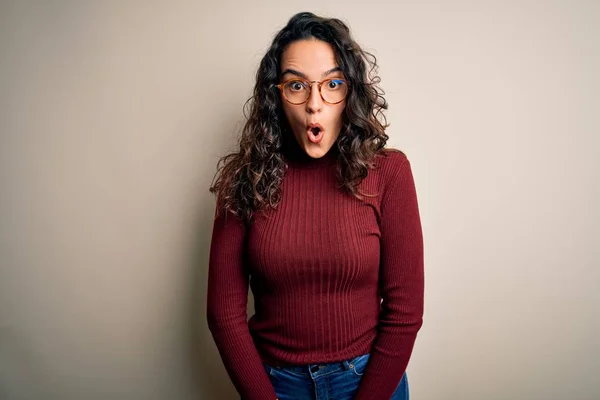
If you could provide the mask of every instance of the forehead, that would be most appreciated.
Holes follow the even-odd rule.
[[[294,42],[287,46],[282,55],[281,62],[281,72],[289,68],[303,72],[311,78],[318,79],[322,73],[337,66],[334,50],[330,44],[320,40],[311,39],[307,40],[301,40]]]

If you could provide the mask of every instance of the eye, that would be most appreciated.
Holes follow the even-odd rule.
[[[293,91],[300,91],[304,89],[305,89],[304,85],[302,81],[292,81],[288,83],[288,85],[289,89]]]
[[[341,86],[343,85],[344,81],[337,79],[333,79],[329,81],[328,81],[327,85],[328,89],[337,89]]]

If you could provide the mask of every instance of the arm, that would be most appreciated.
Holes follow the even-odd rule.
[[[383,301],[379,324],[379,331],[373,345],[371,356],[360,383],[355,400],[390,400],[407,367],[418,331],[422,325],[424,304],[424,266],[423,239],[415,186],[409,161],[404,157],[390,165],[394,169],[389,171],[391,177],[384,192],[381,202],[381,241],[380,290]]]
[[[271,400],[276,398],[276,393],[265,371],[260,357],[254,344],[248,328],[247,317],[247,307],[249,275],[244,265],[243,254],[246,232],[244,224],[231,213],[223,213],[215,219],[210,249],[207,297],[207,317],[208,325],[229,377],[244,400]]]

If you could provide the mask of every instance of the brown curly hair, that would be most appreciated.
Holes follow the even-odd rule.
[[[359,193],[357,187],[367,175],[369,168],[374,168],[375,155],[383,153],[388,137],[385,130],[389,125],[382,111],[389,107],[383,96],[384,92],[377,86],[381,79],[376,74],[378,68],[375,55],[361,49],[351,36],[349,27],[339,19],[321,17],[309,12],[302,12],[293,16],[284,28],[276,34],[258,69],[253,94],[244,105],[244,115],[246,119],[239,142],[239,151],[226,155],[219,160],[215,177],[209,191],[217,195],[217,213],[229,211],[247,223],[251,223],[254,212],[276,207],[281,197],[281,185],[287,165],[283,156],[284,134],[290,131],[289,124],[283,112],[281,94],[272,86],[278,84],[281,77],[280,68],[281,56],[286,46],[297,40],[317,39],[327,42],[333,47],[336,61],[350,84],[342,117],[343,121],[341,131],[335,144],[339,153],[337,165],[337,179],[340,187],[361,200],[364,193]],[[247,105],[250,109],[249,117],[245,115]]]

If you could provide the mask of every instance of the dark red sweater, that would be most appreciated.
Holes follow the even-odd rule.
[[[273,400],[277,397],[261,362],[276,366],[324,363],[346,360],[369,352],[371,356],[356,395],[355,400],[389,400],[407,367],[418,331],[422,325],[424,294],[423,238],[415,187],[409,161],[403,153],[389,148],[384,155],[377,156],[378,169],[371,169],[360,187],[366,193],[379,195],[361,201],[337,188],[335,177],[336,154],[334,149],[318,160],[296,152],[287,156],[289,167],[282,182],[282,198],[278,207],[264,215],[258,212],[252,225],[248,229],[230,213],[215,219],[210,250],[207,301],[208,324],[227,371],[235,387],[245,400]],[[255,313],[247,322],[248,284],[253,292]]]

